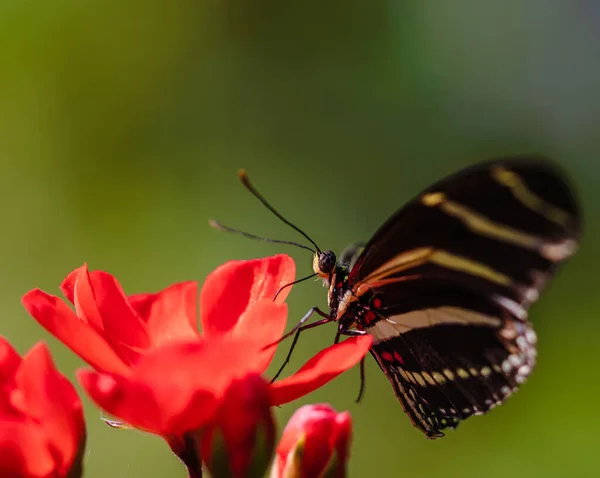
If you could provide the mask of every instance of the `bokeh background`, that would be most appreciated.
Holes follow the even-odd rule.
[[[176,281],[202,278],[223,261],[289,252],[297,261],[299,275],[311,272],[311,256],[305,251],[254,242],[209,229],[209,217],[260,235],[300,239],[259,205],[236,181],[237,168],[245,167],[261,191],[323,247],[339,251],[349,242],[368,238],[392,212],[432,181],[460,167],[492,156],[537,151],[555,158],[569,172],[578,189],[585,212],[585,236],[579,253],[560,273],[531,313],[539,335],[539,364],[531,379],[514,398],[488,415],[468,420],[444,439],[431,442],[410,426],[382,373],[369,360],[365,401],[357,406],[358,370],[350,371],[297,404],[324,401],[351,411],[355,422],[351,477],[589,477],[600,473],[599,429],[600,299],[598,294],[600,169],[600,3],[590,0],[414,1],[136,0],[55,0],[51,2],[4,0],[0,6],[0,291],[0,331],[23,352],[41,337],[49,342],[61,370],[71,378],[82,362],[39,327],[21,308],[20,296],[34,286],[56,293],[63,276],[82,263],[115,273],[128,293],[158,290]],[[185,476],[185,472],[160,439],[137,432],[109,429],[86,398],[89,439],[86,461],[87,477]],[[289,299],[291,320],[298,319],[311,305],[325,306],[326,294],[320,285],[308,282],[295,287]],[[333,340],[334,327],[323,327],[302,338],[290,371]],[[292,403],[277,411],[282,426],[297,405]]]

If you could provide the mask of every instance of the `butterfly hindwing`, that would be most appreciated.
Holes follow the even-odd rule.
[[[456,426],[459,421],[476,414],[482,414],[499,404],[512,394],[534,369],[536,353],[535,335],[529,324],[510,319],[506,328],[498,329],[481,325],[468,327],[456,324],[444,324],[433,326],[428,329],[418,328],[373,345],[373,353],[391,381],[401,383],[405,390],[411,390],[416,394],[411,400],[416,403],[421,414],[432,419],[425,430],[422,423],[412,421],[415,425],[429,435],[439,436],[443,428]],[[515,324],[521,333],[510,338]],[[517,338],[522,338],[517,346]],[[402,401],[406,397],[398,396]]]

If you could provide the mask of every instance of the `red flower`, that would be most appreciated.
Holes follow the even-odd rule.
[[[287,318],[287,306],[283,303],[290,288],[285,288],[274,303],[272,298],[280,287],[293,281],[295,273],[293,260],[284,254],[267,258],[247,261],[231,261],[218,268],[208,276],[200,294],[200,319],[203,335],[196,329],[197,285],[194,281],[174,285],[158,293],[126,296],[115,278],[106,272],[96,271],[89,273],[85,265],[69,274],[61,286],[66,297],[75,307],[75,313],[60,299],[35,288],[23,297],[23,304],[33,317],[98,371],[128,376],[144,356],[169,344],[194,341],[211,341],[237,338],[253,345],[252,362],[258,372],[264,373],[275,353],[275,347],[264,348],[278,340],[285,329]],[[350,339],[324,350],[313,358],[294,375],[273,384],[271,398],[273,405],[282,404],[300,397],[321,386],[342,372],[356,364],[366,353],[371,343],[371,336]],[[153,373],[143,377],[152,381]],[[250,361],[247,356],[242,362]]]
[[[342,478],[346,475],[345,466],[348,458],[352,432],[352,426],[350,414],[346,412],[338,413],[326,403],[321,405],[307,405],[297,410],[288,422],[276,451],[276,457],[271,474],[271,478],[322,478],[329,477]]]
[[[85,444],[85,427],[81,403],[73,386],[55,368],[47,348],[43,343],[36,344],[22,359],[5,339],[0,336],[0,475],[4,477],[54,478],[67,477],[73,478],[81,476],[81,461]]]
[[[175,285],[157,294],[125,296],[116,280],[105,272],[88,272],[85,266],[71,273],[62,285],[62,290],[75,307],[75,314],[62,300],[35,289],[24,296],[24,305],[37,320],[97,370],[79,372],[79,379],[89,395],[103,409],[133,426],[165,437],[173,449],[189,465],[195,458],[189,456],[189,434],[206,425],[222,404],[226,389],[234,380],[265,372],[275,354],[275,347],[268,347],[282,336],[287,321],[287,306],[283,302],[289,289],[285,289],[274,303],[273,296],[277,290],[294,279],[294,263],[288,256],[281,255],[259,260],[228,262],[209,275],[200,293],[200,319],[204,334],[200,335],[196,328],[196,284],[191,282]],[[325,349],[310,360],[295,374],[268,386],[268,394],[271,405],[286,403],[309,393],[357,363],[367,353],[372,341],[370,336],[351,338]]]

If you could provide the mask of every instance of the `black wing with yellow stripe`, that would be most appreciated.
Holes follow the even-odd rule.
[[[489,294],[498,292],[520,303],[532,302],[533,293],[530,288],[538,289],[554,266],[574,253],[580,231],[580,219],[576,201],[571,190],[555,167],[546,160],[530,158],[515,158],[490,161],[464,170],[433,185],[390,218],[367,244],[350,273],[349,280],[350,285],[383,278],[400,277],[417,273],[433,278],[448,279],[471,289]]]
[[[343,288],[352,291],[350,295],[337,292],[340,300],[335,309],[337,320],[349,327],[355,326],[375,336],[372,353],[391,382],[398,397],[414,425],[431,438],[443,435],[442,429],[456,426],[461,419],[488,411],[512,394],[531,372],[535,364],[536,336],[527,318],[527,309],[535,300],[558,264],[575,252],[581,228],[579,210],[572,191],[559,170],[544,158],[520,157],[495,160],[466,169],[433,185],[392,216],[365,246],[353,265]]]

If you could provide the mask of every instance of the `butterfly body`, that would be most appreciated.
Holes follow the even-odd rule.
[[[338,323],[339,334],[369,333],[374,337],[371,353],[389,380],[395,393],[413,424],[429,438],[443,436],[443,429],[456,427],[461,420],[487,412],[512,395],[531,373],[535,365],[537,339],[527,313],[558,264],[575,252],[580,230],[579,212],[573,194],[553,165],[545,160],[534,158],[506,158],[483,163],[461,171],[431,186],[393,215],[364,247],[352,247],[342,255],[340,262],[333,267],[331,251],[317,253],[313,264],[315,272],[324,279],[328,288],[329,317]]]

